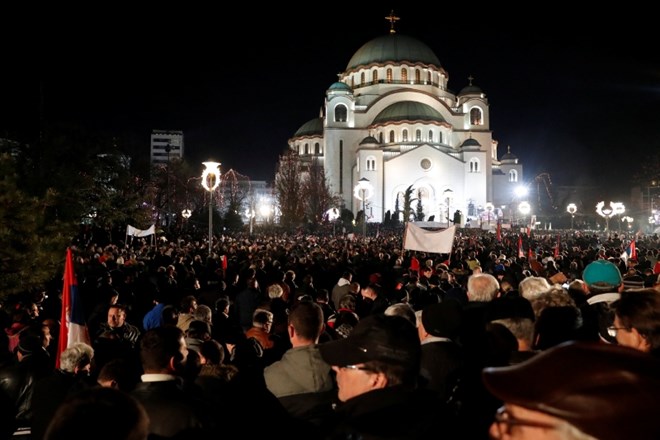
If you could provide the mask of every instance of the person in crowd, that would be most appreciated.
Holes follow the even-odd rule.
[[[424,381],[423,385],[437,393],[443,402],[448,401],[454,386],[460,377],[460,373],[465,361],[462,348],[457,341],[462,323],[462,316],[463,312],[461,304],[455,300],[449,299],[439,303],[429,305],[419,312],[420,317],[417,328],[421,346],[421,363],[420,374]]]
[[[396,315],[401,316],[407,319],[414,325],[417,327],[417,317],[414,310],[410,304],[406,303],[396,303],[387,307],[384,312],[385,315],[393,316]]]
[[[149,418],[143,406],[135,399],[128,394],[115,388],[97,387],[92,387],[68,397],[57,410],[46,431],[44,440],[80,440],[89,439],[90,435],[99,440],[147,440],[149,432]]]
[[[660,294],[657,290],[650,288],[621,292],[619,299],[610,304],[614,312],[614,318],[613,325],[608,328],[610,335],[616,338],[616,342],[620,345],[631,347],[658,357],[660,353]]]
[[[98,372],[96,379],[98,384],[103,387],[115,388],[125,392],[131,392],[140,379],[140,370],[137,365],[124,358],[115,358],[103,365]]]
[[[384,312],[390,304],[387,298],[381,293],[381,289],[377,286],[373,284],[369,284],[360,289],[361,298],[360,296],[357,303],[356,312],[361,319],[369,315],[374,314],[384,313]]]
[[[324,329],[324,322],[322,309],[317,303],[311,302],[298,302],[289,315],[288,334],[292,347],[284,353],[281,359],[264,368],[264,377],[267,388],[273,393],[292,416],[320,426],[325,417],[332,412],[332,401],[336,391],[334,377],[330,366],[322,359],[319,349],[319,339]]]
[[[525,298],[531,301],[532,300],[541,294],[550,290],[551,286],[547,279],[543,277],[539,276],[530,276],[520,281],[518,285],[518,290],[520,295]]]
[[[660,420],[657,416],[657,409],[660,404],[660,359],[630,348],[590,341],[569,341],[544,351],[526,361],[510,366],[484,368],[482,377],[486,387],[503,404],[495,414],[489,432],[491,439],[552,439],[575,440],[597,439],[604,440],[660,438]]]
[[[620,270],[617,265],[607,259],[597,259],[586,265],[582,274],[582,279],[585,283],[588,291],[587,296],[587,302],[580,308],[583,320],[583,334],[585,339],[592,340],[599,340],[610,343],[615,343],[617,339],[610,335],[607,329],[613,325],[614,313],[611,307],[611,303],[620,297],[620,293],[624,288]]]
[[[254,311],[262,304],[262,296],[259,284],[256,278],[253,277],[248,279],[246,287],[237,294],[234,303],[234,315],[237,319],[243,331],[248,331],[252,326],[252,319]]]
[[[381,314],[373,314],[362,319],[347,338],[320,344],[321,356],[335,371],[338,388],[336,417],[328,427],[327,439],[350,438],[387,438],[426,439],[442,435],[452,439],[454,433],[443,402],[431,391],[419,386],[419,375],[421,347],[415,326],[406,318]]]
[[[352,273],[349,271],[344,271],[339,279],[332,289],[331,295],[331,299],[334,305],[335,309],[339,309],[339,302],[341,298],[345,295],[350,292],[350,285],[352,281]]]
[[[358,323],[359,317],[355,311],[356,307],[356,298],[351,294],[347,294],[342,297],[339,304],[339,308],[336,313],[330,316],[326,322],[329,334],[335,339],[346,337]]]
[[[61,403],[68,396],[97,385],[91,377],[94,354],[94,349],[90,345],[83,342],[75,342],[61,353],[59,368],[35,383],[32,401],[32,409],[33,417],[31,431],[32,439],[42,439],[50,422]]]
[[[211,421],[203,404],[189,388],[184,386],[184,378],[186,374],[186,363],[189,357],[183,331],[177,326],[163,326],[145,332],[140,342],[139,352],[143,373],[141,380],[130,394],[144,406],[150,420],[149,429],[149,436],[173,437],[178,436],[191,438],[195,435],[206,435],[211,427]]]
[[[152,301],[153,307],[145,314],[143,318],[142,325],[143,330],[149,330],[153,328],[159,327],[163,325],[163,310],[166,305],[164,301],[163,295],[158,290],[154,290],[154,292],[150,294],[153,295]]]
[[[195,318],[194,313],[198,306],[197,298],[193,295],[187,295],[180,301],[180,308],[178,320],[177,325],[181,330],[185,332],[190,324]]]
[[[114,304],[109,307],[107,315],[107,321],[101,325],[96,338],[102,338],[120,341],[128,345],[131,349],[134,348],[141,334],[139,328],[126,321],[126,306],[119,304]]]

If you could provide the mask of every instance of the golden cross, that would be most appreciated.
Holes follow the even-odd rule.
[[[396,33],[396,30],[394,28],[394,24],[395,22],[400,20],[400,17],[395,16],[393,11],[392,9],[390,15],[384,18],[390,22],[390,34],[392,34]]]

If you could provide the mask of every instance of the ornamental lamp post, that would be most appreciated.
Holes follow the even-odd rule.
[[[531,211],[531,205],[526,201],[522,201],[518,206],[518,210],[521,214],[523,217],[523,221],[526,223],[526,217]],[[525,227],[528,227],[527,226],[525,223]]]
[[[574,225],[574,216],[577,210],[577,207],[575,203],[572,203],[568,204],[566,209],[569,214],[571,215],[571,230],[573,229]]]
[[[356,198],[362,201],[363,221],[363,237],[367,238],[366,237],[366,203],[367,199],[373,195],[373,187],[369,180],[363,177],[358,182],[354,190],[354,194]]]
[[[209,218],[208,241],[208,256],[211,257],[212,253],[213,230],[212,219],[212,215],[213,193],[220,183],[220,179],[221,173],[219,168],[221,163],[211,161],[203,162],[205,168],[202,175],[202,187],[209,192]]]

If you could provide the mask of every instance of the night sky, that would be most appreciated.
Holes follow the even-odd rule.
[[[390,25],[384,18],[392,8],[401,19],[396,25],[397,32],[417,38],[432,48],[449,74],[449,88],[457,94],[473,75],[475,84],[483,89],[491,105],[491,128],[503,155],[509,145],[524,165],[525,180],[547,171],[555,185],[600,185],[604,197],[630,194],[627,181],[644,157],[660,149],[660,42],[651,13],[615,10],[582,17],[569,10],[546,10],[538,3],[535,10],[487,11],[462,5],[415,6],[376,2],[370,6],[311,4],[304,8],[260,6],[245,3],[223,11],[218,4],[204,9],[133,11],[78,11],[79,16],[60,11],[39,25],[37,41],[23,38],[30,30],[13,22],[5,61],[0,99],[0,135],[18,137],[33,134],[39,120],[39,89],[43,83],[44,118],[49,122],[69,123],[142,141],[148,152],[151,129],[184,130],[187,158],[191,161],[220,160],[224,172],[231,168],[256,180],[273,181],[277,158],[296,129],[319,114],[327,90],[363,43],[387,33]]]

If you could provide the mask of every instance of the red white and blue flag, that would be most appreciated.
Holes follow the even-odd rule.
[[[84,311],[78,289],[77,279],[74,269],[71,249],[67,248],[62,295],[62,308],[60,322],[60,329],[56,362],[56,367],[59,369],[61,353],[75,342],[82,342],[90,344],[90,339],[84,316]]]

